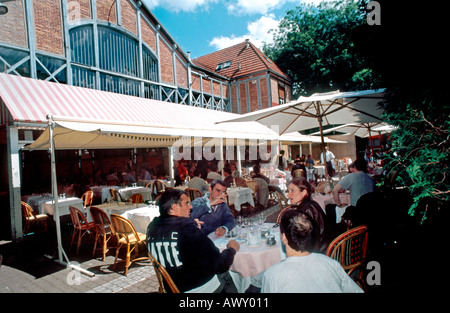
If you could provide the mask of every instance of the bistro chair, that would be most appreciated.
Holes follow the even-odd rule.
[[[276,225],[278,226],[280,223],[282,216],[284,213],[285,212],[288,210],[292,209],[292,207],[291,206],[287,206],[283,208],[282,208],[279,214],[278,215],[276,222],[275,226]]]
[[[128,199],[127,202],[136,203],[144,203],[144,199],[142,194],[139,193],[131,195]]]
[[[125,246],[127,247],[125,263],[125,276],[127,276],[129,266],[134,262],[144,260],[149,260],[149,257],[146,257],[131,259],[131,253],[135,250],[135,256],[139,255],[139,244],[145,244],[146,236],[145,234],[137,232],[133,224],[127,219],[119,215],[111,213],[111,222],[113,226],[117,241],[116,253],[115,257],[114,268],[115,269],[119,252],[122,247]]]
[[[88,222],[84,213],[79,210],[78,208],[71,206],[69,206],[70,213],[74,229],[72,237],[71,246],[72,248],[75,237],[78,236],[77,243],[77,253],[78,255],[80,245],[82,239],[85,234],[90,234],[94,227],[94,223],[92,222]]]
[[[197,198],[198,197],[202,197],[202,194],[200,190],[193,188],[186,188],[185,191],[189,197],[191,202]]]
[[[155,199],[161,194],[165,191],[166,187],[165,183],[163,181],[159,180],[155,180],[151,185],[151,191],[153,198],[154,199]]]
[[[303,169],[296,169],[293,174],[294,179],[295,178],[299,178],[302,177],[307,178],[306,171]]]
[[[329,245],[326,252],[326,255],[338,261],[350,277],[365,291],[366,287],[364,277],[364,272],[367,249],[368,235],[367,227],[365,224],[360,226],[356,227],[349,230],[335,238]]]
[[[82,200],[84,204],[84,208],[85,210],[92,205],[94,194],[92,190],[88,190],[81,196],[81,200]]]
[[[94,256],[96,250],[97,244],[99,240],[102,240],[102,247],[103,261],[105,261],[106,254],[108,251],[108,242],[114,234],[114,229],[108,216],[104,211],[96,207],[90,207],[90,210],[94,225],[93,229],[96,235],[95,240],[93,254]]]
[[[110,188],[110,193],[113,200],[117,202],[125,202],[125,201],[122,197],[120,193],[115,189],[114,188]]]
[[[167,271],[154,257],[149,251],[148,255],[151,261],[158,279],[159,285],[159,292],[162,293],[167,293],[166,286],[167,285],[172,293],[180,293],[179,289],[178,288],[172,279]]]
[[[236,186],[241,187],[247,187],[246,180],[244,178],[240,177],[236,177],[234,178],[236,185]]]
[[[42,231],[46,232],[47,230],[47,225],[49,218],[50,217],[46,214],[35,214],[34,210],[32,209],[30,205],[23,201],[21,201],[22,216],[23,226],[23,234],[27,234],[29,233],[32,226],[34,226],[35,231]]]

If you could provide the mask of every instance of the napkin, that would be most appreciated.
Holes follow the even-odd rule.
[[[346,209],[349,206],[341,207],[340,207],[336,205],[335,212],[336,210],[336,223],[340,223],[342,219],[343,214],[345,213]]]

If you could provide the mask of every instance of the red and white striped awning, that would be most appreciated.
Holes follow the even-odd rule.
[[[259,139],[278,140],[277,134],[270,129],[256,122],[215,124],[216,122],[236,118],[237,114],[207,109],[108,92],[21,77],[2,73],[0,77],[0,100],[2,108],[2,115],[5,120],[22,123],[48,123],[47,116],[52,116],[57,125],[66,129],[78,132],[88,132],[126,134],[140,135],[151,136],[228,138],[245,139]],[[56,146],[60,148],[95,147],[106,148],[106,146],[91,143],[91,145],[82,145],[82,140],[74,140],[72,133],[71,142],[64,142],[62,135]],[[86,137],[85,141],[93,140]]]

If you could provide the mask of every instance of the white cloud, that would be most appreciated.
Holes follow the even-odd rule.
[[[231,1],[227,1],[226,6],[230,14],[238,15],[253,14],[266,14],[271,11],[275,9],[281,8],[285,3],[292,2],[300,2],[297,0],[235,0]]]
[[[280,21],[275,19],[275,15],[269,14],[271,15],[266,15],[253,22],[248,23],[247,28],[247,32],[245,35],[239,36],[232,35],[228,37],[224,36],[215,37],[210,41],[209,45],[213,47],[218,50],[237,44],[244,41],[245,39],[249,39],[253,44],[259,48],[263,47],[262,46],[263,42],[270,43],[273,41],[272,37],[272,33],[269,33],[269,30],[273,29],[277,29]]]
[[[220,0],[143,0],[144,2],[150,10],[154,9],[157,7],[162,7],[168,10],[177,12],[182,11],[188,12],[192,12],[199,8],[207,9],[209,4],[218,2]]]

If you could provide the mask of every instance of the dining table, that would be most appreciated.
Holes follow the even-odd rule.
[[[254,200],[253,197],[253,192],[250,188],[237,186],[239,187],[228,187],[227,190],[228,200],[228,204],[230,205],[234,204],[235,209],[236,211],[240,211],[241,209],[241,205],[248,202],[250,205],[255,206]]]
[[[58,200],[59,216],[70,215],[70,211],[69,207],[71,206],[75,207],[83,212],[84,210],[84,205],[83,201],[79,198],[75,197],[64,198],[60,197]],[[45,214],[52,215],[55,220],[55,201],[52,197],[52,199],[42,203],[40,207],[40,214]]]
[[[230,268],[230,274],[239,292],[245,292],[249,285],[257,281],[261,282],[263,271],[287,258],[280,239],[280,234],[279,227],[274,227],[275,223],[265,223],[254,227],[248,226],[243,228],[238,225],[233,229],[234,236],[225,235],[220,237],[211,232],[208,236],[220,251],[224,250],[229,240],[234,239],[241,245],[235,256],[233,262]],[[271,234],[276,242],[272,245],[267,245],[267,239]],[[255,243],[250,238],[251,232],[260,238]],[[262,233],[263,228],[268,233],[267,235]]]
[[[321,207],[324,211],[325,213],[325,208],[327,204],[335,204],[335,202],[332,193],[327,194],[321,193],[314,193],[312,196],[312,200],[316,201]],[[346,191],[339,193],[339,195],[341,203],[351,204],[351,200],[350,193]]]
[[[226,235],[218,237],[214,232],[208,235],[208,236],[220,250],[225,249],[229,240],[234,239],[240,244],[239,250],[236,254],[230,270],[239,273],[242,277],[255,276],[281,261],[281,245],[279,227],[274,228],[274,223],[265,223],[255,232],[260,238],[256,241],[251,243],[250,234],[250,227],[240,229],[238,232],[236,229],[236,236],[230,236]],[[262,237],[261,232],[263,228],[268,230],[275,236],[275,244],[269,246],[266,242],[266,236]],[[244,230],[245,234],[244,236],[238,234]]]
[[[103,210],[110,218],[111,214],[119,215],[131,221],[137,232],[146,234],[147,227],[154,218],[160,215],[159,207],[153,203],[148,204],[142,203],[113,202],[111,203],[106,203],[99,205],[94,206]],[[89,214],[88,221],[92,221],[92,218]]]
[[[101,203],[104,203],[110,201],[112,198],[110,191],[111,187],[113,189],[117,189],[120,187],[116,186],[111,186],[101,185],[99,186],[89,186],[90,190],[92,190],[94,194],[94,198],[98,198],[101,199]]]
[[[118,188],[117,190],[120,194],[124,200],[126,200],[130,198],[133,194],[142,194],[144,201],[148,201],[152,200],[152,198],[151,189],[146,187],[138,186],[134,186],[132,187],[126,187]]]

